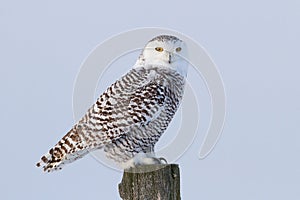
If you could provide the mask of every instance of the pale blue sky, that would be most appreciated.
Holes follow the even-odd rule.
[[[295,200],[300,198],[300,130],[299,126],[300,112],[300,67],[299,54],[300,36],[300,2],[296,0],[280,1],[239,1],[235,0],[223,1],[199,1],[195,4],[189,1],[150,1],[146,2],[136,1],[125,2],[109,1],[105,3],[98,1],[52,1],[47,2],[31,0],[27,1],[1,1],[0,12],[0,60],[1,122],[2,126],[0,148],[2,153],[0,179],[0,199],[100,199],[118,199],[117,185],[121,179],[121,174],[102,165],[89,156],[67,167],[61,173],[43,174],[35,165],[40,156],[56,143],[73,124],[72,97],[73,85],[81,64],[91,50],[108,37],[130,29],[146,26],[158,26],[177,30],[191,37],[205,47],[219,68],[225,84],[227,97],[227,118],[222,137],[213,152],[204,160],[198,160],[197,156],[203,135],[199,135],[189,150],[178,160],[181,170],[182,198],[216,200],[220,199],[247,200],[284,199]]]

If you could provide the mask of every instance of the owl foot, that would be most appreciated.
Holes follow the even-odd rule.
[[[167,164],[167,160],[166,159],[161,157],[159,158],[153,157],[155,156],[151,156],[149,157],[141,157],[134,160],[134,165],[146,165],[161,164]]]
[[[166,159],[161,157],[159,158],[154,157],[154,155],[142,153],[138,153],[140,154],[134,155],[136,156],[125,163],[121,164],[121,167],[125,169],[129,168],[133,168],[137,166],[146,165],[155,165],[164,164],[168,164]]]

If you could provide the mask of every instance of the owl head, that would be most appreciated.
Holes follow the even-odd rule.
[[[187,49],[185,43],[177,37],[169,35],[159,35],[148,42],[144,48],[137,62],[138,65],[142,66],[151,65],[155,65],[163,67],[169,67],[177,71],[186,77],[188,63],[185,59],[187,58]]]

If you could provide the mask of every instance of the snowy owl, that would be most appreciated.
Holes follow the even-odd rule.
[[[188,63],[184,59],[187,55],[187,50],[184,42],[175,36],[165,35],[160,35],[150,40],[145,46],[135,64],[130,71],[110,86],[107,89],[88,110],[85,114],[58,143],[45,154],[37,164],[37,166],[48,172],[60,169],[66,164],[83,157],[91,151],[101,149],[104,151],[106,156],[111,159],[124,168],[132,167],[136,165],[151,164],[158,164],[162,160],[155,157],[154,150],[155,145],[168,126],[179,106],[183,96],[188,67]]]

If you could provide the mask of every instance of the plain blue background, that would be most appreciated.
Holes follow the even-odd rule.
[[[182,198],[214,200],[222,199],[247,200],[284,199],[295,200],[300,198],[300,130],[299,126],[300,102],[299,58],[300,34],[300,2],[296,0],[292,1],[257,1],[218,0],[193,2],[189,1],[106,1],[10,1],[1,1],[0,12],[0,44],[1,138],[0,142],[1,160],[0,199],[119,199],[117,188],[122,174],[101,165],[89,156],[67,167],[59,173],[45,174],[35,167],[36,162],[74,123],[72,113],[72,96],[73,84],[81,64],[91,50],[98,44],[112,35],[134,28],[156,26],[174,29],[190,36],[204,46],[220,69],[226,88],[228,114],[222,137],[213,152],[204,160],[198,160],[197,156],[201,141],[196,139],[195,143],[178,162],[181,168]]]

